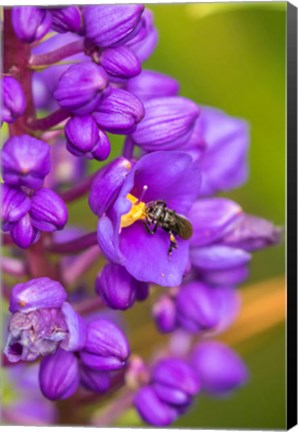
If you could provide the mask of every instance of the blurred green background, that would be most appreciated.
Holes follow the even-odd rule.
[[[183,4],[147,5],[153,11],[159,34],[159,45],[145,66],[171,75],[181,82],[181,94],[194,100],[199,104],[214,106],[224,110],[231,115],[247,119],[251,129],[251,145],[249,157],[250,175],[246,185],[226,195],[240,203],[246,211],[272,220],[275,224],[284,226],[285,206],[285,120],[286,116],[285,95],[286,73],[285,58],[286,36],[286,3],[258,3],[246,4]],[[256,339],[249,348],[240,345],[236,347],[247,363],[251,376],[249,384],[228,399],[222,400],[200,397],[196,406],[173,426],[199,428],[268,428],[281,429],[285,427],[285,339],[284,326],[279,326]],[[284,244],[255,254],[251,267],[251,275],[245,286],[257,281],[284,274]]]

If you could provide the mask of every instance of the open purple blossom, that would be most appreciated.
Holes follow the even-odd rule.
[[[82,320],[73,309],[70,304],[65,301],[67,296],[65,291],[61,284],[46,277],[29,280],[28,282],[17,284],[13,289],[10,304],[10,311],[12,315],[9,321],[8,328],[8,338],[4,352],[10,362],[17,362],[21,360],[28,361],[32,361],[41,356],[45,356],[55,352],[58,346],[65,350],[76,351],[82,349],[85,343],[86,334],[84,322]]]
[[[2,80],[2,108],[1,121],[3,122],[12,123],[19,117],[24,114],[26,107],[26,100],[24,92],[19,82],[14,78],[10,76],[4,76]]]
[[[178,248],[172,255],[168,255],[169,245],[169,235],[159,228],[153,236],[145,231],[142,211],[146,203],[157,200],[164,200],[168,207],[187,217],[189,211],[198,193],[200,182],[200,173],[198,165],[186,154],[174,151],[169,153],[163,152],[155,152],[144,157],[135,164],[127,175],[122,180],[121,188],[116,197],[117,190],[113,191],[115,184],[112,177],[99,175],[99,179],[93,182],[96,186],[92,188],[89,200],[92,210],[100,216],[98,226],[98,241],[103,252],[110,261],[124,266],[131,275],[140,281],[157,283],[163,286],[175,286],[180,284],[188,262],[189,241],[178,238]],[[106,206],[99,208],[102,190],[110,190],[115,202],[107,202]],[[137,203],[138,198],[142,199],[142,203]],[[142,198],[145,187],[147,191]]]

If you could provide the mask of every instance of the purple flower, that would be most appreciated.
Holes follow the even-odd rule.
[[[179,92],[179,83],[174,79],[164,74],[155,71],[147,70],[143,70],[138,76],[133,78],[128,81],[125,88],[136,96],[143,101],[151,99],[156,98],[171,96],[176,96]]]
[[[169,208],[186,217],[198,193],[200,182],[200,174],[198,165],[184,152],[155,152],[145,156],[134,165],[128,175],[121,177],[122,187],[119,191],[119,182],[115,188],[114,176],[102,176],[95,180],[96,188],[92,187],[89,200],[92,210],[100,216],[98,226],[98,241],[103,252],[110,261],[124,266],[133,277],[140,281],[157,283],[163,286],[175,286],[181,283],[182,277],[188,263],[188,255],[189,241],[177,238],[178,249],[169,256],[169,234],[159,227],[154,235],[148,234],[144,227],[144,211],[146,203],[157,200],[164,200]],[[100,206],[102,191],[110,191],[108,196],[114,199],[114,203],[111,198],[105,207]],[[144,195],[144,187],[148,189]],[[138,203],[139,198],[143,199]]]
[[[125,366],[130,353],[128,342],[123,332],[113,323],[107,320],[98,319],[89,323],[87,327],[87,339],[83,349],[80,353],[80,358],[83,364],[88,367],[100,371],[109,371],[121,369]]]
[[[93,113],[93,117],[100,128],[112,133],[119,134],[127,134],[132,132],[135,130],[136,126],[142,119],[144,115],[144,107],[140,100],[135,96],[127,91],[120,89],[109,89],[105,94]]]
[[[124,46],[120,46],[113,48],[108,48],[103,50],[99,60],[100,64],[111,77],[122,78],[131,78],[137,75],[141,72],[141,65],[138,59],[132,51],[128,47]]]
[[[12,186],[25,186],[32,189],[36,189],[42,186],[45,176],[50,172],[50,148],[48,144],[40,140],[27,135],[23,135],[19,136],[15,136],[7,140],[2,149],[2,156],[3,178],[6,183]]]
[[[45,9],[37,8],[33,6],[20,6],[18,7],[13,7],[12,12],[12,22],[13,28],[18,38],[25,42],[30,43],[40,39],[50,30],[52,22],[50,13]]]
[[[134,31],[139,23],[142,14],[144,9],[144,5],[108,5],[100,6],[85,6],[83,9],[83,13],[86,31],[86,37],[95,44],[100,47],[106,47],[118,45],[130,39],[134,35]]]
[[[108,81],[107,76],[103,68],[91,62],[84,62],[72,65],[62,74],[57,84],[54,96],[60,106],[65,109],[78,115],[83,115],[91,113],[99,103],[102,97],[102,91],[106,88]]]
[[[92,369],[81,364],[80,367],[80,384],[88,390],[97,393],[104,393],[109,389],[111,381],[109,374],[106,372],[102,372]]]
[[[65,133],[67,140],[67,148],[74,156],[84,156],[88,159],[106,160],[110,153],[110,143],[108,137],[103,131],[99,129],[97,125],[91,116],[85,115],[87,116],[74,116],[68,121],[65,127]]]
[[[244,363],[236,353],[227,346],[222,343],[214,341],[208,341],[199,344],[195,349],[192,356],[192,363],[202,384],[202,390],[214,396],[224,396],[235,390],[246,383],[248,379],[248,372]]]
[[[168,358],[158,362],[155,366],[152,373],[152,382],[147,386],[143,387],[137,392],[134,403],[139,413],[143,419],[151,425],[160,426],[165,426],[170,424],[181,414],[185,411],[192,402],[193,397],[200,391],[200,382],[194,370],[183,360],[176,358]]]
[[[55,352],[59,346],[65,350],[74,351],[80,350],[83,346],[85,342],[85,326],[82,320],[74,311],[70,305],[66,302],[66,292],[59,282],[44,277],[31,280],[27,282],[15,285],[13,289],[10,301],[10,311],[12,315],[9,322],[8,329],[8,338],[4,352],[10,362],[16,362],[20,360],[27,361],[32,361],[41,355],[44,356]]]
[[[4,232],[9,232],[17,245],[22,248],[26,248],[38,240],[39,235],[39,231],[51,232],[62,229],[65,225],[68,218],[67,209],[62,199],[54,192],[48,189],[44,188],[39,189],[29,196],[24,192],[15,188],[10,187],[4,184],[2,188],[2,228]]]
[[[78,6],[69,6],[71,7],[50,8],[49,11],[51,13],[52,21],[52,29],[57,32],[61,33],[72,32],[78,33],[82,28],[82,19],[81,12]]]
[[[174,150],[183,146],[189,138],[192,132],[196,120],[199,114],[199,109],[195,103],[188,99],[181,97],[163,97],[151,99],[144,102],[145,116],[131,136],[133,141],[145,151],[166,150]]]
[[[78,361],[74,354],[58,348],[56,352],[42,359],[40,366],[39,376],[40,388],[44,396],[50,400],[65,399],[71,396],[77,390],[79,383],[79,370]]]
[[[15,78],[8,76],[4,76],[2,80],[2,122],[13,123],[16,119],[24,114],[26,107],[26,100],[24,92],[19,82]]]
[[[108,263],[103,269],[96,279],[96,291],[103,299],[107,306],[113,309],[120,309],[124,310],[131,307],[137,299],[141,298],[141,300],[145,299],[148,294],[148,284],[139,281],[129,274],[124,267],[116,264]]]

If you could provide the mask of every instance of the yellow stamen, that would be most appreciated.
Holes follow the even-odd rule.
[[[122,216],[121,218],[120,229],[131,225],[138,220],[144,220],[145,218],[145,213],[146,205],[143,201],[139,202],[137,198],[130,194],[128,194],[126,198],[132,203],[132,205],[130,211]]]

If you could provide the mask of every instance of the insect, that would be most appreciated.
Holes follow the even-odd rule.
[[[153,201],[146,203],[145,212],[144,210],[145,216],[144,225],[147,232],[153,235],[156,231],[158,227],[162,228],[164,230],[169,234],[170,242],[168,253],[171,256],[173,249],[177,249],[178,245],[174,235],[176,234],[183,239],[188,240],[192,235],[193,231],[192,226],[189,220],[178,214],[175,211],[168,208],[166,202],[161,200]],[[151,225],[154,225],[153,229],[151,229]]]

